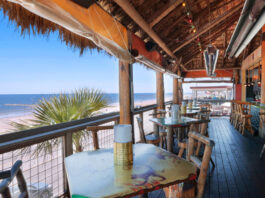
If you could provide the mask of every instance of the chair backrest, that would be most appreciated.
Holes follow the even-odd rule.
[[[211,104],[201,104],[200,107],[201,112],[203,110],[211,110],[211,106],[212,108]]]
[[[142,143],[146,143],[145,132],[144,134],[143,124],[143,120],[139,117],[137,117],[137,121],[139,129],[140,135],[140,142]]]
[[[0,172],[0,180],[2,180],[0,184],[0,194],[1,194],[3,198],[11,198],[11,194],[9,188],[10,183],[12,182],[15,177],[16,177],[20,193],[19,198],[28,198],[28,192],[26,182],[23,175],[21,168],[22,162],[23,161],[19,160],[12,166],[11,170]]]
[[[114,127],[114,125],[110,125],[108,126],[90,126],[86,127],[87,132],[88,131],[91,131],[93,140],[93,144],[94,150],[98,150],[99,148],[98,132],[98,131],[105,130],[113,129]]]
[[[251,104],[252,103],[246,102],[241,101],[237,103],[238,105],[238,110],[240,114],[250,114],[251,112]]]
[[[197,198],[201,198],[203,195],[204,188],[207,176],[207,172],[209,163],[211,158],[212,148],[213,148],[215,144],[213,140],[211,140],[207,137],[199,133],[195,132],[189,132],[188,137],[189,135],[188,146],[187,160],[191,161],[200,169],[200,173],[198,178],[197,191]],[[204,152],[202,159],[202,160],[198,157],[198,153],[196,152],[197,148],[195,146],[195,141],[201,142],[201,143],[205,145]]]

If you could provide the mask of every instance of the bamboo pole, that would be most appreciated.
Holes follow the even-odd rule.
[[[119,62],[119,91],[120,109],[120,124],[132,124],[131,121],[131,98],[130,89],[131,91],[130,84],[130,64],[126,62],[120,61]]]
[[[159,72],[157,72],[156,75],[156,95],[157,105],[157,109],[165,109],[164,100],[164,84],[163,73]]]

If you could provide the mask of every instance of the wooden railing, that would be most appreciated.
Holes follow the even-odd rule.
[[[22,131],[5,134],[0,136],[0,171],[9,168],[16,160],[20,159],[24,162],[22,168],[26,175],[26,179],[28,184],[34,183],[42,181],[47,182],[52,185],[56,183],[56,186],[63,184],[63,189],[58,187],[57,191],[52,194],[56,196],[60,196],[67,191],[67,185],[63,164],[63,159],[73,153],[73,134],[82,130],[86,130],[87,127],[92,126],[99,126],[119,123],[119,112],[115,112],[106,114],[69,122]],[[48,156],[38,156],[34,157],[32,149],[33,149],[43,142],[60,139],[60,144],[55,148],[55,152]],[[134,109],[133,113],[134,117],[139,116],[146,119],[144,124],[148,127],[154,129],[152,122],[148,123],[149,117],[145,116],[151,114],[156,111],[157,105],[152,105]],[[50,167],[51,162],[51,170],[48,174],[45,168],[43,171],[39,166]],[[111,140],[108,140],[109,142],[100,141],[102,145],[109,144]],[[109,133],[113,133],[113,129],[106,128],[108,133]],[[59,175],[55,182],[54,173]],[[59,172],[54,172],[53,164]],[[135,134],[138,128],[137,125],[135,125]],[[38,178],[32,179],[36,174]],[[167,102],[166,105],[168,105],[172,102]],[[25,148],[29,148],[26,153]],[[95,149],[93,145],[91,149]],[[112,134],[108,136],[113,136]]]

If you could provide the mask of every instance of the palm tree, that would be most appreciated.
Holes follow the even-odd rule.
[[[14,122],[9,123],[14,127],[15,131],[19,131],[34,128],[66,122],[94,116],[100,110],[108,106],[108,102],[103,93],[98,90],[84,88],[86,89],[82,89],[76,90],[71,94],[66,94],[64,93],[53,97],[48,100],[44,98],[34,107],[34,119],[26,121],[22,123]],[[83,130],[72,134],[73,136],[74,152],[81,152],[84,148],[84,144],[89,136],[87,130]],[[44,152],[46,154],[52,152],[53,145],[58,145],[60,142],[60,137],[55,139],[51,140],[38,144],[34,154],[36,154]]]

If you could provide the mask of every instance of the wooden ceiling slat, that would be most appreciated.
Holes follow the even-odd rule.
[[[158,23],[171,12],[184,1],[182,0],[170,0],[165,7],[160,10],[159,10],[153,14],[154,15],[150,17],[151,19],[149,23],[150,25],[150,27],[152,27],[156,25]],[[162,13],[161,11],[162,9]]]
[[[195,34],[191,36],[182,44],[174,50],[173,49],[173,53],[175,53],[185,46],[192,42],[195,39],[201,35],[205,33],[216,26],[221,23],[229,17],[235,14],[241,10],[243,6],[243,4],[239,4],[239,5],[234,8],[233,8],[229,10],[212,22],[207,24],[198,31],[197,34]]]

